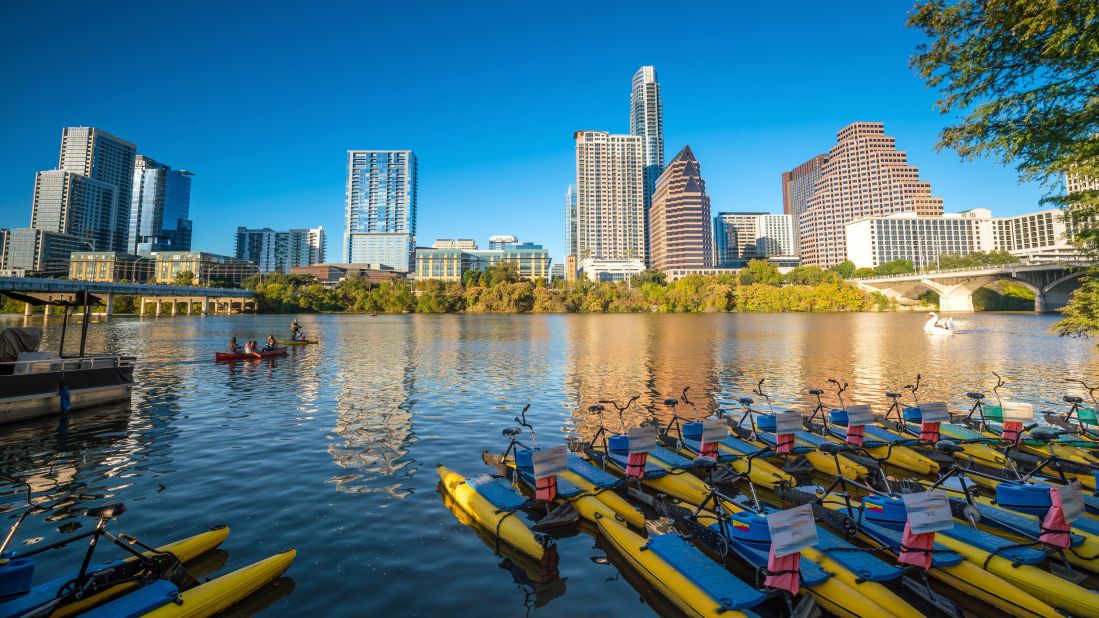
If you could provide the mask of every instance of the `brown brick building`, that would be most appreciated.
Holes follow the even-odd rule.
[[[649,213],[651,267],[657,270],[712,268],[713,258],[710,204],[698,162],[689,146],[685,146],[676,156],[657,180],[652,203]]]

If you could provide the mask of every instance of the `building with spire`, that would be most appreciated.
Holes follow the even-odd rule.
[[[943,199],[932,196],[930,184],[920,180],[918,168],[908,164],[906,153],[897,149],[895,139],[886,135],[882,122],[855,122],[838,131],[836,145],[831,148],[815,182],[804,211],[798,218],[799,253],[803,264],[831,267],[847,259],[845,225],[858,218],[884,216],[902,212],[913,212],[918,216],[934,216],[943,214]]]
[[[662,105],[660,86],[654,66],[641,66],[633,76],[631,94],[630,135],[642,137],[643,163],[643,203],[646,214],[651,206],[656,182],[664,168],[664,151]],[[646,244],[648,241],[648,225],[646,220]]]
[[[688,144],[680,151],[656,181],[652,204],[649,210],[650,242],[650,260],[652,268],[658,270],[711,268],[713,264],[713,253],[711,229],[710,202],[697,160]]]

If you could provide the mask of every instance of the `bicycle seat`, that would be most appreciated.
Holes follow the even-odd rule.
[[[668,398],[663,400],[663,404],[667,406],[673,406],[677,405],[678,401],[677,399],[672,398]]]
[[[1048,428],[1039,428],[1031,431],[1029,434],[1029,438],[1041,442],[1049,442],[1054,440],[1063,432]]]
[[[979,392],[970,392],[965,395],[969,398],[975,400],[980,400],[984,398],[984,394]]]
[[[965,450],[962,446],[947,440],[943,440],[936,443],[935,446],[936,450],[945,453],[952,454],[962,452]]]
[[[849,450],[846,445],[828,441],[829,442],[823,442],[818,445],[818,449],[824,453],[833,454],[837,454]]]
[[[509,427],[502,430],[502,435],[509,438],[512,438],[522,433],[522,429],[517,427]]]
[[[887,398],[894,399],[899,399],[901,395],[898,393],[890,392],[886,392],[885,394]]]
[[[812,388],[807,392],[812,395],[819,395],[823,394],[824,390],[817,388]]]
[[[709,472],[715,468],[718,462],[714,458],[703,456],[699,456],[692,461],[692,465],[694,469],[705,472]]]
[[[595,404],[588,407],[588,411],[591,412],[595,413],[597,412],[601,412],[605,410],[604,406],[597,404]]]
[[[1083,402],[1083,397],[1067,395],[1062,398],[1064,402],[1072,404],[1079,404]]]
[[[125,504],[121,502],[115,502],[84,510],[84,515],[90,517],[100,519],[107,519],[117,517],[124,513],[127,510]]]
[[[743,405],[749,405],[755,402],[752,398],[750,398],[746,397],[738,398],[738,402]]]

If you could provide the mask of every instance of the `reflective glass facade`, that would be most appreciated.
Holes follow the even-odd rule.
[[[95,128],[87,127],[68,127],[63,130],[59,169],[103,183],[112,190],[112,202],[109,212],[95,224],[107,227],[103,231],[109,238],[108,247],[97,242],[96,250],[126,251],[129,238],[129,222],[136,149],[134,144]]]
[[[58,234],[34,228],[19,228],[21,229],[0,230],[0,249],[0,271],[28,276],[62,277],[69,273],[69,255],[85,246],[79,238],[63,234]]]
[[[189,205],[192,173],[181,170],[175,170],[148,157],[138,154],[134,168],[127,248],[127,252],[146,255],[154,251],[190,251],[192,223],[189,217]]]
[[[30,224],[32,228],[75,237],[88,244],[82,248],[94,250],[112,250],[115,237],[114,219],[117,214],[116,201],[116,187],[75,173],[62,170],[47,170],[36,174],[31,220]]]
[[[344,259],[350,263],[384,264],[402,272],[410,272],[413,264],[416,228],[417,186],[417,160],[412,151],[350,150],[348,154],[348,173],[346,193],[346,225],[344,249]]]

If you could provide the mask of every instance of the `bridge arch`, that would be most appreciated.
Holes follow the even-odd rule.
[[[1041,293],[1036,295],[1036,311],[1043,312],[1058,311],[1066,306],[1072,293],[1082,284],[1081,279],[1085,272],[1081,270],[1067,273],[1042,287]]]

